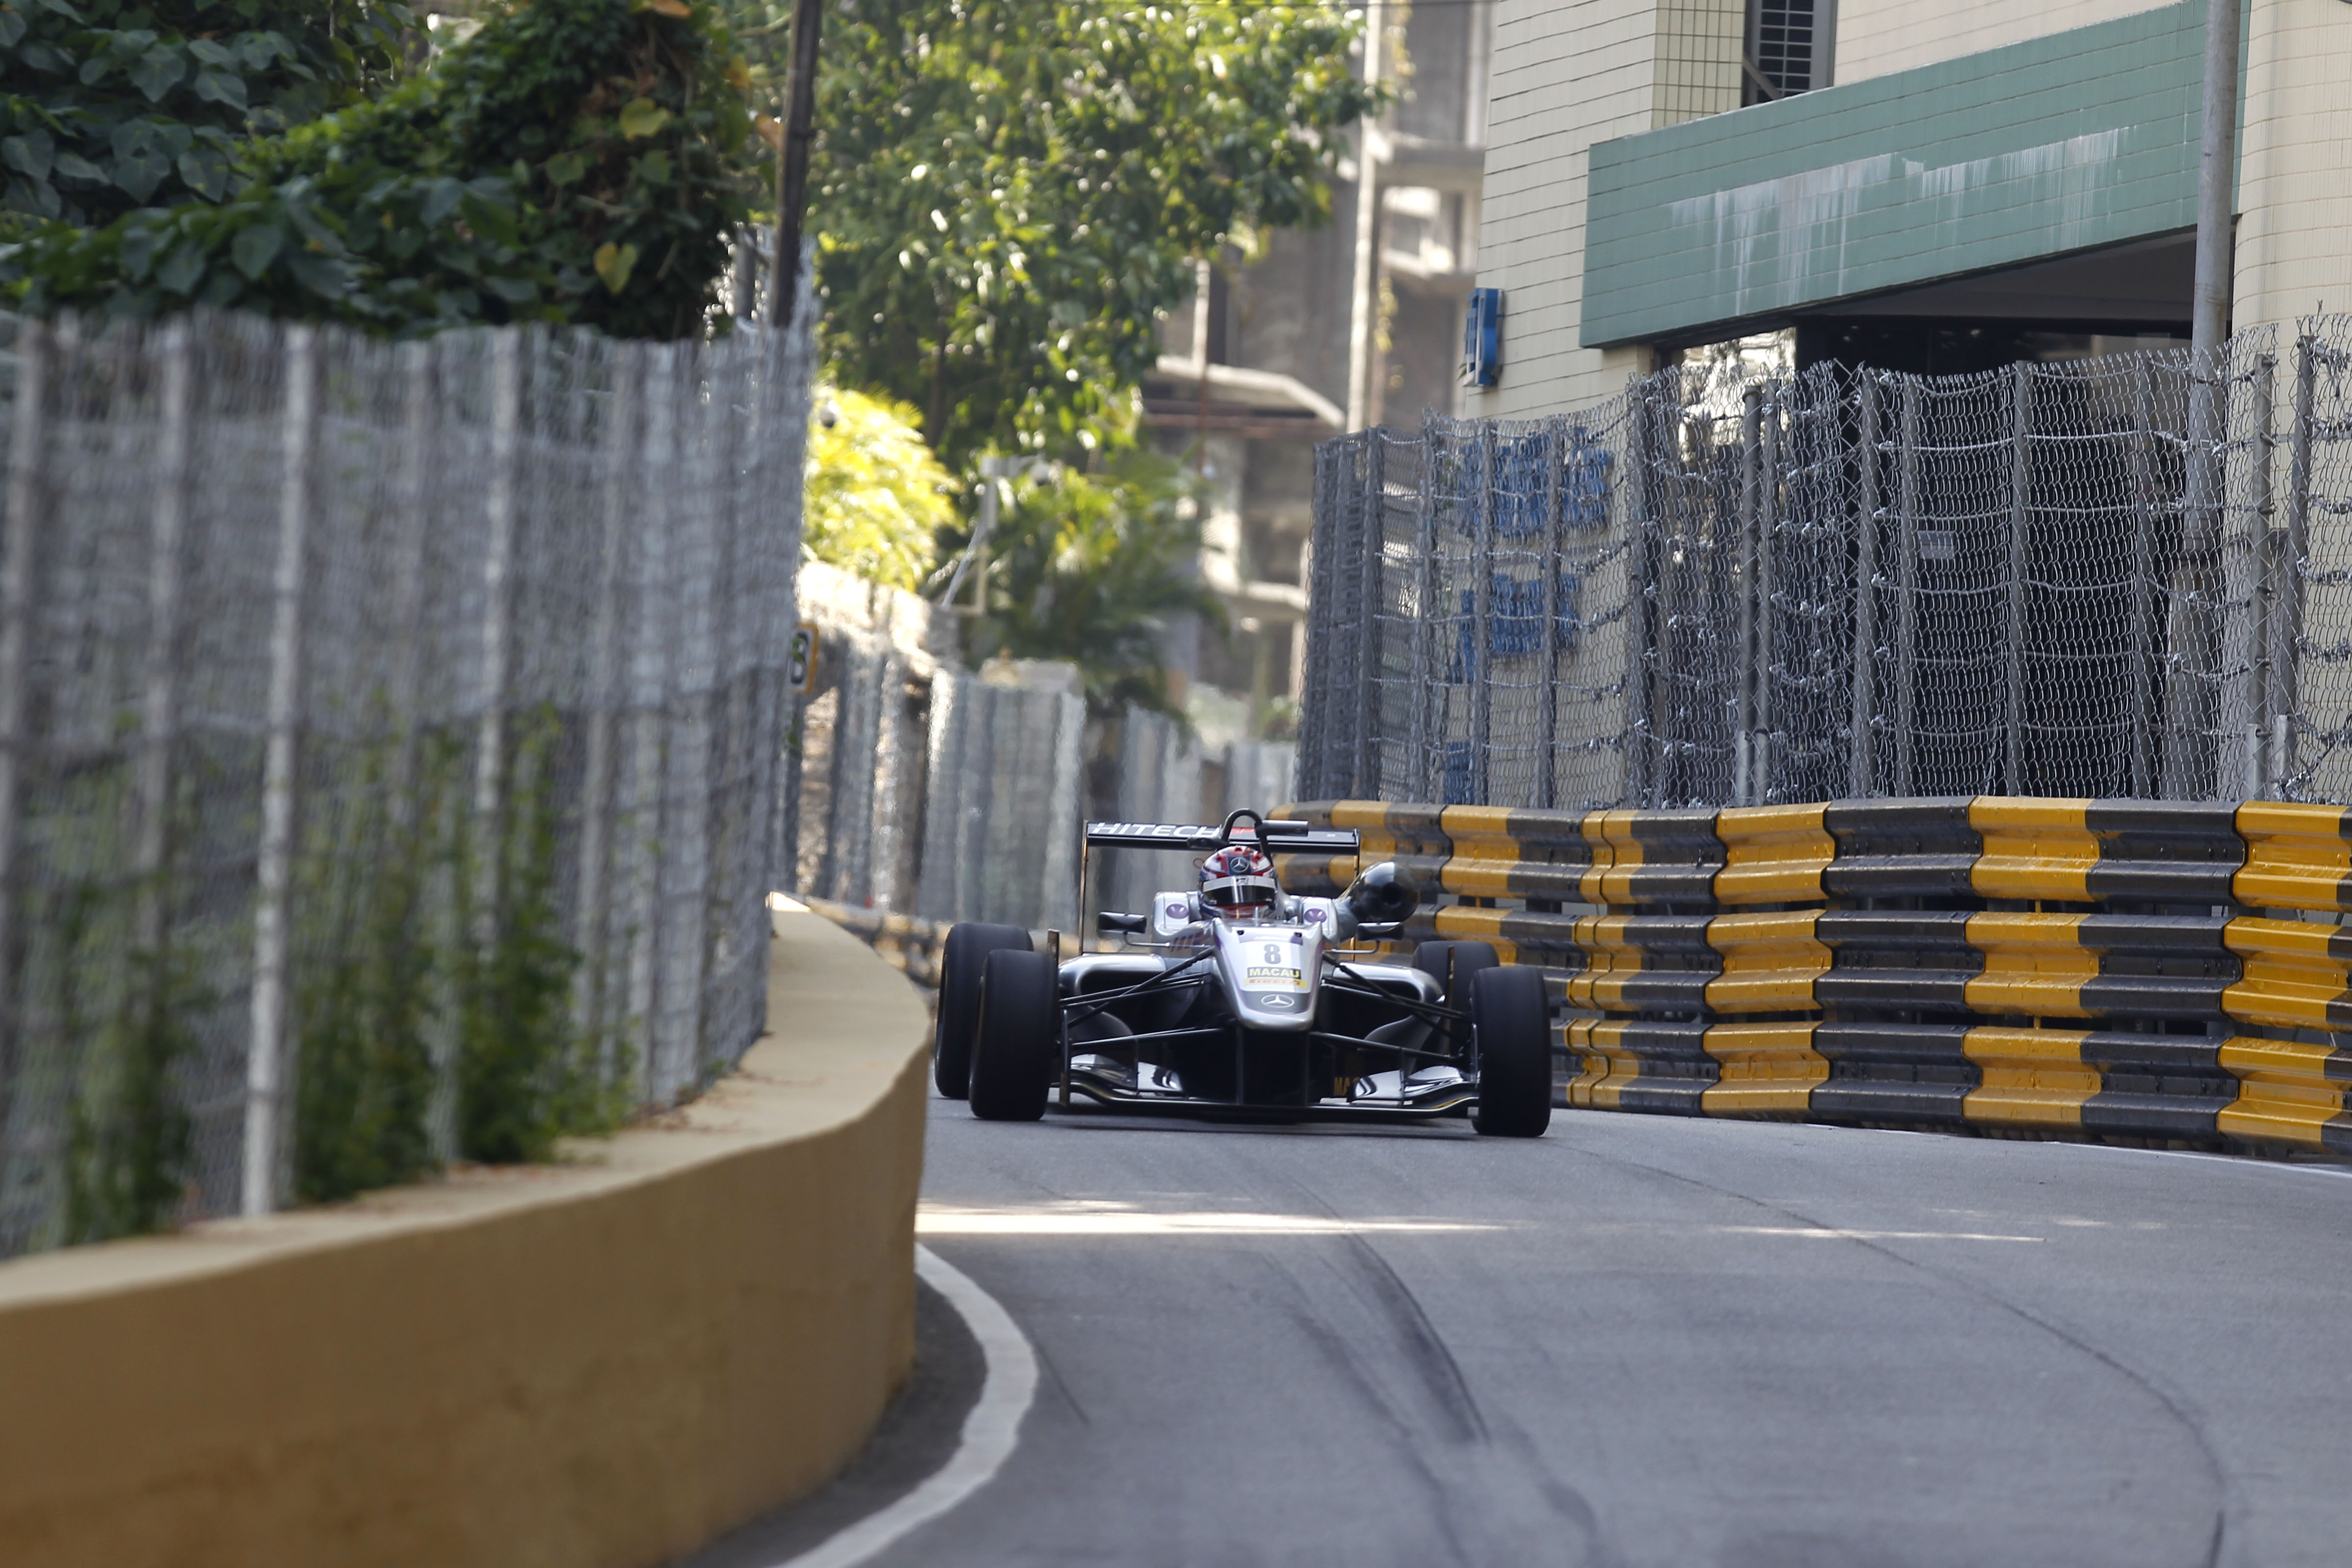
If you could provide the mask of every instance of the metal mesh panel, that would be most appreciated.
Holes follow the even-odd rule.
[[[773,860],[808,365],[806,329],[695,344],[619,344],[583,334],[482,331],[404,346],[248,319],[202,315],[140,329],[0,323],[8,346],[6,515],[0,526],[0,1255],[91,1233],[134,1144],[185,1120],[189,1158],[146,1161],[187,1181],[184,1217],[270,1206],[289,1194],[337,1036],[379,1030],[409,963],[422,995],[398,1024],[432,1055],[431,1142],[456,1151],[458,986],[504,983],[452,955],[572,952],[562,1064],[639,1103],[668,1103],[743,1050],[764,1021],[765,894],[782,879]]]
[[[1416,441],[1376,429],[1328,444],[1320,456],[1301,784],[1306,794],[1560,806],[1748,805],[1864,795],[1996,793],[2180,798],[2345,798],[2352,716],[2352,566],[2345,541],[2352,476],[2351,329],[2337,318],[2305,322],[2284,365],[2273,331],[2242,333],[2208,373],[2181,350],[1927,378],[1822,366],[1794,376],[1748,378],[1736,367],[1674,367],[1591,409],[1534,425],[1432,420]]]

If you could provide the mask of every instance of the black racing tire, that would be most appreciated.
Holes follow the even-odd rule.
[[[1478,1097],[1471,1117],[1477,1132],[1487,1135],[1529,1138],[1544,1134],[1552,1110],[1552,1055],[1548,996],[1542,972],[1530,967],[1510,966],[1483,970],[1474,975],[1470,988],[1470,1008],[1478,1057]]]
[[[1465,1006],[1472,991],[1473,979],[1477,973],[1499,966],[1500,959],[1492,944],[1482,940],[1427,941],[1416,944],[1412,965],[1433,977],[1445,989],[1445,1000],[1452,1005]]]
[[[982,966],[989,952],[1002,949],[1032,950],[1031,936],[1018,926],[966,922],[952,926],[943,944],[933,1048],[934,1082],[942,1097],[961,1100],[968,1093],[973,1040],[978,1022]]]
[[[985,1121],[1034,1121],[1042,1117],[1059,1064],[1060,1015],[1056,971],[1049,954],[1002,948],[988,954],[983,970],[979,1020],[971,1054],[969,1101],[973,1114]]]

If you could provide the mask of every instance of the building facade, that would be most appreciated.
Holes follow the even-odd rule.
[[[1937,374],[2141,346],[2188,337],[2206,9],[2203,0],[2152,7],[2133,0],[1497,0],[1476,281],[1504,291],[1499,379],[1463,400],[1464,414],[1517,418],[1554,412],[1614,393],[1627,378],[1698,347],[1772,332],[1790,334],[1799,365],[1828,360]],[[2352,306],[2352,6],[2342,0],[2244,0],[2232,330]]]
[[[1462,301],[1475,280],[1493,11],[1492,0],[1441,0],[1415,6],[1375,1],[1369,9],[1364,71],[1394,89],[1391,107],[1360,132],[1339,167],[1328,225],[1266,235],[1253,255],[1234,251],[1202,262],[1196,297],[1163,323],[1162,357],[1144,390],[1144,419],[1157,447],[1196,463],[1210,492],[1201,572],[1227,608],[1231,635],[1220,638],[1181,628],[1171,639],[1169,667],[1191,689],[1195,721],[1244,741],[1286,733],[1303,654],[1305,552],[1312,517],[1316,444],[1381,419],[1417,420],[1423,408],[1455,413]]]

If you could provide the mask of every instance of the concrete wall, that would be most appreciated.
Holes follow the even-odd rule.
[[[2147,0],[1839,0],[1836,26],[1834,81],[1842,85],[2157,8]]]
[[[124,1568],[160,1563],[269,1568],[634,1568],[659,1563],[817,1485],[854,1454],[912,1363],[912,1231],[924,1122],[925,1015],[908,984],[854,939],[812,914],[779,916],[769,979],[769,1031],[734,1075],[661,1122],[577,1147],[564,1166],[474,1172],[343,1205],[23,1259],[0,1267],[0,1555],[11,1568]]]
[[[2325,305],[2338,313],[2352,308],[2352,6],[2336,0],[2249,0],[2252,6],[2246,59],[2246,102],[2241,151],[2234,323],[2239,328],[2273,322],[2287,323]]]

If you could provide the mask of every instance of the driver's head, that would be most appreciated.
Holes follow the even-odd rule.
[[[1257,847],[1235,843],[1213,852],[1202,863],[1200,873],[1202,902],[1231,919],[1263,918],[1270,913],[1279,895],[1271,860]]]

